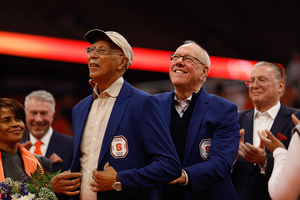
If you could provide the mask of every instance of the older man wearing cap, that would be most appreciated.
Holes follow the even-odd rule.
[[[122,76],[133,61],[133,53],[131,47],[125,38],[117,32],[110,31],[106,32],[98,29],[87,32],[84,39],[93,45],[87,48],[88,58],[89,75],[95,82],[93,93],[73,108],[74,151],[73,162],[70,168],[71,172],[65,172],[54,177],[51,181],[51,185],[56,193],[69,195],[71,199],[157,199],[155,189],[181,176],[181,166],[174,147],[158,101],[156,97],[135,88],[125,81]]]

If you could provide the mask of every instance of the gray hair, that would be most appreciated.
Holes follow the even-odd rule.
[[[182,47],[184,45],[190,44],[194,44],[199,47],[202,51],[201,52],[201,56],[203,60],[201,60],[206,66],[210,67],[211,64],[209,55],[208,55],[207,51],[194,41],[192,40],[187,40],[183,43]]]
[[[51,105],[51,111],[54,112],[55,112],[55,100],[52,94],[44,90],[36,90],[38,91],[34,91],[29,94],[25,97],[25,103],[24,101],[25,111],[28,105],[29,100],[32,98],[34,98],[41,101],[49,101]]]
[[[284,73],[281,67],[278,65],[277,64],[265,61],[261,61],[257,63],[254,65],[254,69],[255,67],[264,66],[268,66],[272,68],[274,72],[275,76],[276,79],[280,80],[284,80]]]
[[[283,80],[285,84],[284,76],[284,72],[282,68],[278,65],[277,64],[265,61],[261,61],[257,63],[254,65],[254,69],[256,67],[262,66],[266,66],[271,67],[273,71],[275,76],[274,78],[279,80],[279,81]],[[281,95],[282,97],[285,92],[285,87],[281,93]]]

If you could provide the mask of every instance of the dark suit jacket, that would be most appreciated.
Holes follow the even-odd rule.
[[[233,171],[231,176],[239,200],[243,200],[247,199],[254,200],[261,200],[270,199],[268,191],[268,181],[271,175],[273,168],[274,159],[272,154],[266,149],[267,157],[267,167],[266,176],[260,173],[261,170],[259,166],[248,162],[241,157],[238,158],[233,168]],[[280,109],[275,119],[270,131],[276,136],[280,133],[286,136],[287,140],[282,141],[286,148],[288,147],[291,137],[291,132],[295,125],[290,117],[293,112],[299,119],[300,115],[300,109],[290,108],[281,103]],[[239,123],[241,128],[245,129],[245,133],[244,142],[249,142],[247,143],[253,144],[253,125],[254,109],[249,110],[245,111],[239,113]]]
[[[181,175],[181,166],[173,144],[158,101],[155,97],[133,87],[125,81],[115,102],[107,125],[99,157],[98,166],[98,171],[102,171],[106,161],[117,171],[122,185],[122,191],[118,192],[113,190],[105,192],[97,192],[97,199],[135,199],[152,200],[158,198],[154,189],[175,179]],[[81,141],[85,125],[93,100],[94,95],[92,94],[77,104],[73,109],[73,116],[74,158],[71,167],[71,172],[76,172],[80,171],[80,151]],[[115,148],[112,141],[116,139],[122,140],[127,146],[127,152],[126,156],[116,157]],[[77,195],[69,198],[72,199],[79,199]]]
[[[193,186],[192,191],[185,190],[185,200],[196,199],[220,199],[224,200],[229,199],[236,199],[236,195],[231,181],[230,174],[232,166],[238,152],[239,141],[240,137],[239,133],[238,114],[238,109],[236,105],[225,99],[215,95],[209,94],[202,88],[194,108],[188,131],[184,157],[183,168],[188,171],[189,179]],[[167,124],[170,130],[171,126],[172,106],[174,90],[170,92],[155,95],[161,103]],[[211,138],[211,145],[207,160],[204,160],[205,156],[201,155],[205,149],[202,148],[205,141],[209,141]]]
[[[58,163],[52,163],[52,167],[54,173],[61,169],[61,172],[68,170],[70,167],[72,162],[73,152],[73,138],[70,136],[59,133],[54,130],[53,129],[53,133],[49,143],[47,151],[45,157],[50,158],[50,156],[54,153],[58,155],[63,161],[64,162]],[[29,140],[29,134],[27,137],[23,138],[21,142],[19,143],[23,143]]]
[[[48,172],[53,173],[51,162],[49,159],[43,156],[39,155],[33,154],[37,159],[41,165],[44,169],[45,170]]]

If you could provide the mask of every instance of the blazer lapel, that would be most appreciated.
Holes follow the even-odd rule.
[[[53,133],[50,139],[47,150],[45,157],[46,156],[48,159],[51,155],[50,151],[51,152],[55,152],[55,150],[57,147],[57,145],[60,145],[59,140],[59,139],[56,134],[54,130],[53,129]]]
[[[160,102],[161,106],[162,109],[166,120],[167,125],[169,130],[171,130],[171,126],[172,108],[174,89],[173,90],[163,97]]]
[[[85,125],[90,109],[91,106],[93,102],[94,94],[93,94],[88,97],[87,96],[86,102],[85,102],[81,104],[82,106],[78,108],[77,113],[76,111],[78,117],[76,118],[73,117],[73,122],[74,132],[73,136],[74,148],[74,156],[80,157],[80,149],[82,137]]]
[[[277,134],[280,133],[284,132],[284,129],[291,118],[291,114],[287,107],[285,105],[281,103],[281,106],[275,119],[270,131],[277,137]]]
[[[198,98],[193,111],[190,123],[189,130],[187,135],[185,151],[183,166],[185,166],[185,162],[186,163],[192,148],[194,142],[200,128],[203,117],[205,113],[209,106],[209,96],[207,92],[202,88],[200,92],[201,92]]]
[[[249,142],[251,144],[253,144],[253,127],[254,109],[252,109],[249,113],[245,114],[245,121],[248,123],[244,124],[245,135],[244,133],[244,143]]]
[[[129,101],[130,93],[131,86],[125,81],[118,96],[113,107],[107,126],[103,140],[101,149],[99,157],[98,165],[100,164],[106,153],[109,150],[111,142],[115,134],[121,120],[123,116]]]

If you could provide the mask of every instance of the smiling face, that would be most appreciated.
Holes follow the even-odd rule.
[[[48,131],[54,119],[55,114],[51,109],[51,105],[50,101],[42,101],[33,97],[31,98],[30,98],[26,107],[25,114],[26,112],[26,124],[29,130],[33,135],[36,139],[40,140]]]
[[[18,116],[9,109],[11,108],[5,107],[1,107],[0,110],[0,148],[8,152],[10,152],[9,148],[10,149],[15,149],[23,137],[25,128],[25,125],[20,116]]]
[[[98,84],[100,91],[101,92],[108,88],[111,84],[115,82],[118,78],[124,74],[127,58],[124,57],[117,54],[123,54],[122,50],[111,42],[110,41],[101,39],[97,41],[91,46],[96,49],[100,48],[104,48],[113,51],[117,53],[108,52],[108,53],[103,55],[99,55],[96,50],[95,50],[88,54],[87,60],[88,62],[89,72],[90,78],[92,78]]]
[[[182,58],[179,59],[171,62],[171,65],[169,71],[169,75],[172,82],[175,87],[176,92],[177,91],[184,91],[191,94],[194,92],[198,91],[201,87],[208,73],[208,67],[203,65],[199,62],[195,61],[196,62],[187,63],[183,62]],[[182,56],[191,56],[196,58],[201,61],[202,60],[203,60],[201,56],[202,55],[202,51],[197,45],[193,44],[186,44],[179,47],[174,54],[176,54]]]
[[[280,99],[282,91],[284,90],[284,82],[285,81],[276,79],[276,75],[274,69],[271,67],[266,65],[262,65],[254,68],[250,76],[249,80],[254,83],[249,87],[249,96],[252,101],[257,109],[262,112],[268,111],[271,107],[275,106]],[[263,83],[259,84],[257,84],[257,80],[264,81]]]

